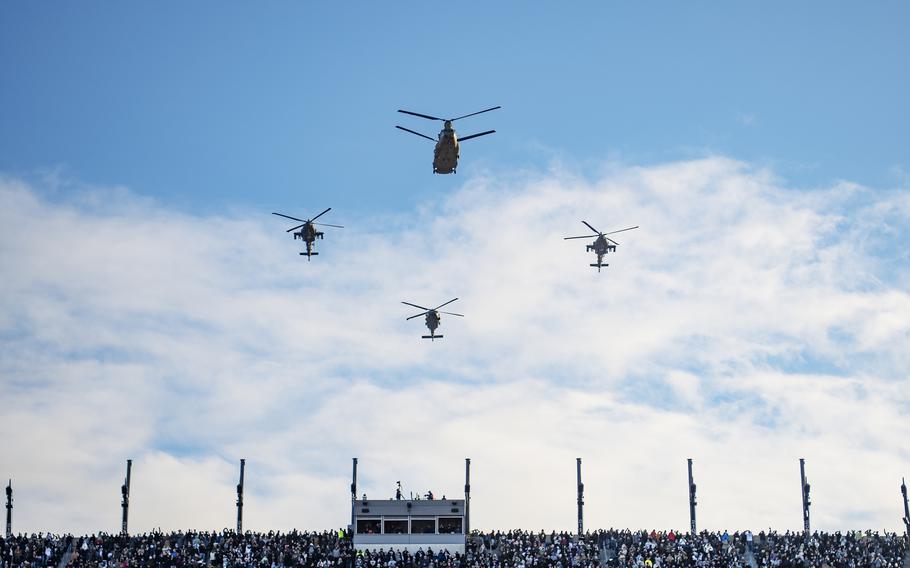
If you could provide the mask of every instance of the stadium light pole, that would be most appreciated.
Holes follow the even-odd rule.
[[[465,505],[465,523],[464,530],[466,537],[470,535],[470,471],[471,459],[466,457],[465,462]]]
[[[904,516],[903,520],[905,527],[908,542],[910,542],[910,505],[908,505],[908,492],[906,484],[904,478],[902,478],[901,492],[903,498]],[[8,528],[9,526],[9,520],[8,522]]]
[[[350,528],[352,535],[355,534],[356,528],[354,525],[355,521],[355,511],[357,495],[357,474],[358,458],[355,457],[351,459],[353,463],[352,468],[353,468],[352,477],[352,483],[350,487],[351,491],[351,521]]]
[[[584,486],[581,477],[581,457],[576,458],[577,472],[577,511],[578,533],[580,538],[583,534],[583,524]]]
[[[122,521],[121,536],[128,536],[128,512],[129,506],[130,484],[132,459],[127,459],[127,470],[125,482],[121,487],[122,501],[121,505],[122,507]]]
[[[237,492],[237,534],[242,536],[243,532],[242,526],[243,512],[243,501],[244,481],[245,459],[240,459],[240,475],[239,482],[236,488]]]
[[[13,500],[12,498],[13,492],[10,478],[6,491],[6,527],[5,531],[6,539],[9,540],[12,536],[12,518]]]
[[[809,484],[805,474],[805,462],[804,458],[799,458],[801,481],[802,505],[802,510],[804,530],[804,537],[808,538],[810,534],[810,507],[811,503],[810,498],[810,484]]]
[[[687,458],[688,472],[689,498],[690,520],[690,525],[691,533],[693,536],[697,534],[696,521],[696,507],[697,503],[696,496],[696,485],[694,482],[692,470],[692,458]]]

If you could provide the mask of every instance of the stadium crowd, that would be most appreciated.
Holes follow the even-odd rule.
[[[177,568],[200,567],[240,568],[474,568],[666,568],[685,567],[708,568],[901,568],[908,551],[905,537],[894,533],[815,533],[807,540],[802,533],[733,533],[702,532],[694,537],[686,533],[618,530],[588,532],[580,538],[573,534],[517,531],[472,534],[464,554],[429,549],[410,552],[403,550],[355,551],[349,535],[343,531],[238,533],[226,530],[221,532],[151,533],[126,537],[104,534],[79,537],[40,534],[0,539],[0,568],[37,568],[50,566],[68,568]]]

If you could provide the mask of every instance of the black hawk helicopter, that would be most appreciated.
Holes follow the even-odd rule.
[[[435,330],[439,327],[441,319],[441,314],[454,315],[452,316],[464,317],[462,314],[440,311],[440,308],[457,300],[459,298],[455,298],[451,300],[431,309],[407,302],[402,301],[403,304],[423,310],[423,312],[405,319],[408,320],[422,316],[426,316],[425,321],[426,326],[430,331],[430,335],[423,335],[421,338],[434,340],[437,338],[443,338],[443,335],[436,335]]]
[[[433,166],[433,173],[443,174],[456,173],[459,154],[459,143],[474,138],[494,133],[495,129],[458,138],[452,126],[453,121],[502,108],[497,106],[491,108],[454,118],[446,119],[399,109],[398,112],[412,115],[432,120],[443,121],[445,126],[440,132],[436,140],[428,136],[401,126],[395,126],[397,128],[435,142]]]
[[[319,255],[314,249],[316,239],[323,239],[324,232],[316,230],[316,225],[338,228],[344,228],[343,226],[320,223],[313,222],[326,213],[331,210],[331,206],[311,219],[305,220],[274,212],[271,214],[303,223],[288,230],[286,232],[297,231],[293,233],[295,241],[298,238],[305,242],[306,252],[300,252],[299,255],[306,255],[309,261],[312,255]]]
[[[597,262],[589,265],[592,267],[597,267],[599,273],[602,267],[610,265],[603,263],[603,257],[610,252],[615,252],[616,247],[619,243],[607,237],[609,235],[639,228],[638,226],[627,228],[620,230],[605,233],[599,231],[585,221],[581,221],[596,234],[583,236],[567,237],[564,240],[576,239],[597,238],[592,244],[585,247],[588,252],[594,251],[597,257]]]

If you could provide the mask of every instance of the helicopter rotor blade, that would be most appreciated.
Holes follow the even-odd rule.
[[[444,121],[445,119],[440,118],[428,115],[418,113],[410,111],[399,109],[398,112],[402,113],[416,116],[431,120]]]
[[[424,310],[428,312],[431,309],[421,306],[411,303],[402,301],[401,303],[402,303],[409,306],[415,307],[419,309]]]
[[[309,220],[311,222],[320,217],[332,209],[330,207],[328,208],[316,216]]]
[[[441,313],[454,316],[464,317],[464,315],[450,312],[440,311],[440,313]]]
[[[599,230],[595,229],[593,226],[586,222],[587,221],[582,220],[583,225],[584,224],[593,231],[599,235],[602,234]]]
[[[306,223],[299,225],[287,230],[286,232],[291,232],[300,228],[306,225]]]
[[[639,228],[639,226],[634,226],[636,227],[631,227],[624,229],[610,232],[604,233],[606,235],[618,233]]]
[[[339,228],[344,228],[343,226],[335,225],[331,224],[317,223],[312,223],[315,225],[330,227]]]
[[[271,214],[278,216],[280,216],[286,218],[304,223],[308,222],[307,221],[293,217],[279,213],[274,212]]]
[[[501,107],[502,106],[497,106],[491,108],[480,111],[465,115],[455,118],[449,120],[454,122],[455,121],[464,118],[487,112],[494,110],[500,109]]]
[[[463,137],[458,137],[458,142],[462,142],[470,139],[475,138],[486,135],[491,134],[497,132],[494,130],[489,130],[491,131],[487,131],[480,133],[471,135]]]
[[[418,317],[425,316],[430,311],[425,311],[427,312],[420,313],[410,317],[406,318],[406,320],[410,320]]]
[[[435,308],[434,309],[434,310],[438,310],[438,309],[455,301],[459,299],[457,298],[453,298],[453,299],[440,305]]]
[[[433,142],[437,141],[429,136],[428,136],[412,130],[399,126],[396,125],[396,128],[400,129],[405,131],[416,135],[427,139]]]
[[[569,237],[565,237],[564,240],[579,239],[584,239],[595,238],[599,236],[600,235],[592,235],[588,236],[581,236]]]
[[[603,237],[607,240],[613,243],[614,245],[619,246],[619,243],[616,241],[608,237]]]

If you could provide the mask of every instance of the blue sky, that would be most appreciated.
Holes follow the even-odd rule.
[[[798,529],[797,458],[806,457],[813,485],[816,526],[828,529],[901,527],[897,483],[910,458],[906,368],[910,365],[910,257],[902,245],[910,233],[907,5],[900,3],[576,3],[570,7],[459,3],[450,15],[423,3],[337,5],[328,3],[3,3],[0,8],[0,398],[10,401],[0,419],[0,474],[14,478],[19,529],[74,531],[116,530],[123,460],[134,457],[134,527],[219,528],[231,517],[237,458],[246,457],[249,528],[323,528],[344,525],[350,457],[361,457],[363,490],[381,496],[400,478],[408,490],[457,494],[465,456],[474,458],[476,528],[570,529],[574,523],[574,457],[585,458],[589,526],[687,527],[685,458],[695,458],[703,527]],[[396,113],[398,107],[448,117],[495,106],[503,109],[456,123],[462,135],[494,128],[497,134],[465,143],[457,176],[431,175],[432,143],[395,130],[396,123],[433,135],[438,125]],[[271,211],[310,216],[331,205],[331,222],[346,225],[319,243],[320,256],[307,264]],[[603,228],[642,227],[625,235],[602,275],[590,269],[582,241],[562,241],[582,229],[581,218]],[[444,319],[445,340],[428,345],[402,301],[440,303],[456,295],[463,318]]]
[[[910,11],[903,2],[575,3],[563,6],[529,6],[524,3],[461,3],[447,15],[424,3],[335,5],[330,3],[277,2],[262,6],[218,2],[137,4],[8,2],[1,8],[0,63],[5,71],[1,93],[0,170],[24,175],[55,166],[88,183],[125,186],[192,210],[222,210],[226,203],[285,208],[402,211],[458,183],[458,179],[429,177],[430,143],[392,129],[396,123],[434,134],[435,124],[396,114],[398,107],[450,117],[501,104],[504,110],[461,122],[464,134],[494,127],[500,133],[465,146],[462,174],[483,169],[504,173],[561,159],[587,167],[608,158],[640,165],[716,153],[770,166],[798,186],[816,187],[839,179],[890,187],[907,175],[910,84],[904,65],[910,42],[905,33]]]

